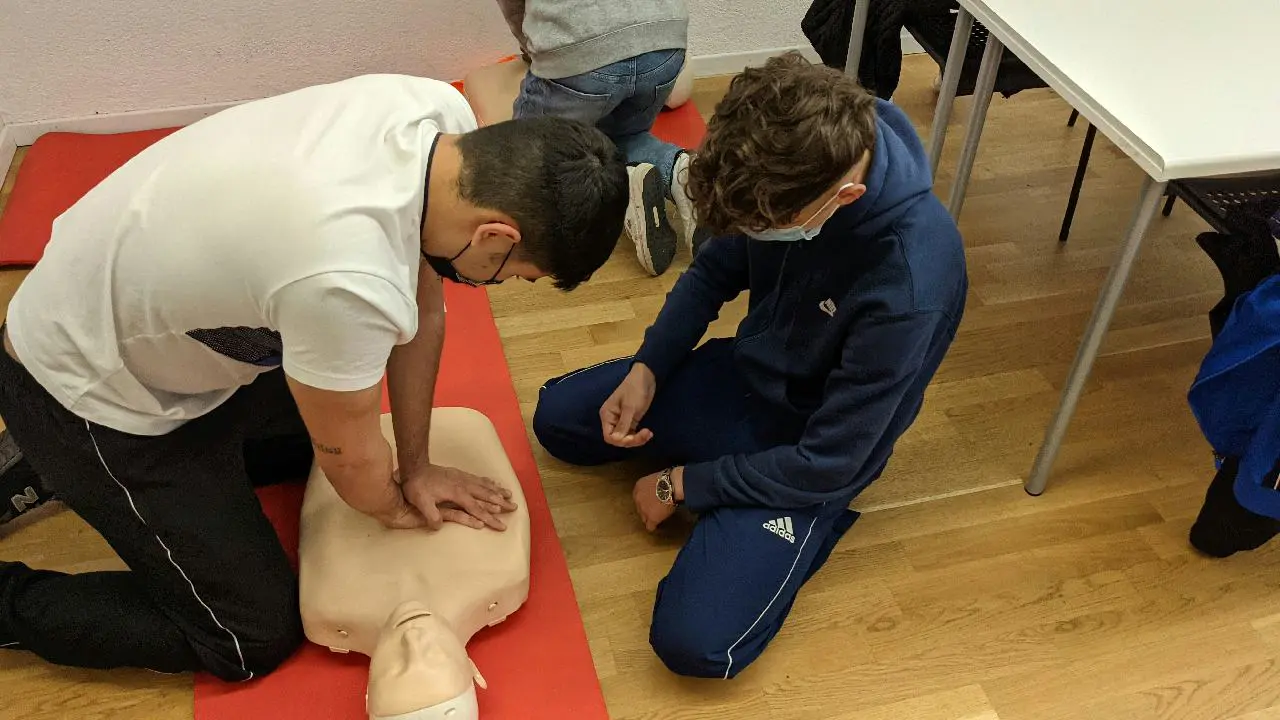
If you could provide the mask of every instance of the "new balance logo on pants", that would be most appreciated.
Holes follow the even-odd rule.
[[[39,502],[39,498],[33,486],[27,486],[24,490],[22,494],[15,495],[9,500],[17,512],[21,513],[30,507],[36,506]]]
[[[787,516],[763,523],[763,527],[789,542],[794,544],[795,540],[794,531],[791,518]]]

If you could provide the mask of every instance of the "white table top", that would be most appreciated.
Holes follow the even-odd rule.
[[[1280,0],[958,0],[982,24],[1157,181],[1280,169]]]

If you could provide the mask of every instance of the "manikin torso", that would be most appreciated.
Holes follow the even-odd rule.
[[[518,510],[503,516],[507,531],[477,530],[448,522],[440,531],[391,530],[344,504],[317,466],[309,478],[302,510],[299,547],[301,615],[308,639],[338,652],[355,651],[372,657],[368,705],[371,718],[405,720],[464,720],[475,717],[474,670],[464,646],[480,628],[501,622],[524,602],[528,594],[530,548],[528,515],[521,489],[491,422],[477,411],[460,408],[438,408],[433,411],[430,448],[431,461],[491,478],[511,491]],[[393,442],[390,415],[382,417],[384,435]]]

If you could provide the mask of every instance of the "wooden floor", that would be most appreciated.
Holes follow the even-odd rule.
[[[554,517],[569,562],[601,683],[613,718],[751,718],[861,720],[1121,720],[1280,719],[1280,547],[1220,562],[1190,553],[1185,537],[1209,477],[1210,457],[1185,404],[1185,392],[1208,345],[1206,313],[1221,293],[1216,273],[1192,241],[1204,227],[1185,206],[1155,222],[1045,495],[1034,500],[1020,490],[1090,311],[1128,221],[1142,175],[1121,153],[1099,137],[1069,245],[1060,248],[1055,237],[1085,128],[1067,129],[1068,107],[1047,90],[994,99],[962,222],[973,284],[967,316],[917,423],[901,443],[885,477],[854,503],[866,513],[803,592],[787,625],[760,661],[732,682],[684,680],[667,673],[647,648],[647,623],[654,587],[680,546],[682,527],[646,535],[632,513],[627,470],[581,471],[537,455]],[[634,350],[688,257],[658,280],[645,277],[623,244],[594,281],[569,295],[520,283],[492,291],[493,306],[526,419],[544,378]],[[191,716],[190,679],[139,672],[100,673],[51,668],[24,654],[0,652],[0,718],[186,718]],[[63,511],[0,536],[0,557],[71,571],[110,566],[118,561],[70,512]],[[906,60],[897,100],[927,136],[935,69],[919,55]],[[945,194],[969,103],[961,100],[937,187]],[[723,81],[700,81],[694,100],[705,113],[723,90]],[[729,335],[745,307],[740,300],[725,312],[713,331]],[[2,273],[0,289],[6,302],[21,273]]]

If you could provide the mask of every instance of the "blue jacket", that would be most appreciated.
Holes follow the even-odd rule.
[[[881,474],[896,442],[918,414],[926,387],[953,339],[964,308],[967,280],[962,242],[956,226],[931,189],[931,174],[923,147],[907,117],[891,103],[878,102],[877,139],[862,198],[836,212],[814,240],[801,242],[759,242],[740,235],[716,238],[702,247],[688,271],[678,280],[636,357],[654,371],[659,385],[697,344],[723,305],[747,289],[750,307],[735,336],[735,365],[769,425],[768,437],[777,444],[762,452],[729,456],[685,466],[685,503],[695,511],[725,505],[802,507],[828,501],[845,502]]]
[[[1280,276],[1273,276],[1238,298],[1223,328],[1205,358],[1188,396],[1192,410],[1207,440],[1219,456],[1241,458],[1234,488],[1236,497],[1242,506],[1257,514],[1280,518],[1280,492],[1277,488],[1277,468],[1280,464]]]

